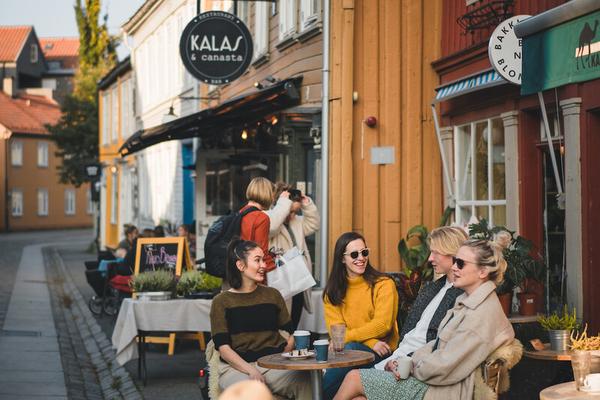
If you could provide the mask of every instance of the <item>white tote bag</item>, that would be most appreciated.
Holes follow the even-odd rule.
[[[294,247],[278,258],[278,266],[267,274],[268,286],[275,288],[281,292],[283,299],[290,299],[295,295],[304,291],[316,285],[316,282],[312,276],[306,265],[305,259],[302,253],[297,247]]]

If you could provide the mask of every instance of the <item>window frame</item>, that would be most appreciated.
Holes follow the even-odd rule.
[[[11,217],[22,217],[24,213],[24,199],[23,190],[18,188],[13,188],[11,191]],[[19,204],[15,204],[17,198],[19,200]]]
[[[70,216],[72,216],[76,214],[76,194],[75,189],[71,188],[66,188],[64,194],[64,200],[65,202],[64,207],[65,215]]]
[[[300,32],[308,31],[321,21],[321,12],[322,4],[321,0],[300,0],[300,24],[299,28]]]
[[[278,9],[279,19],[278,27],[279,33],[279,41],[282,42],[287,40],[293,37],[297,30],[297,0],[287,0],[285,1],[280,1],[279,4],[279,11]]]
[[[110,143],[115,143],[118,141],[119,133],[119,115],[120,111],[119,104],[119,98],[118,100],[119,95],[117,86],[113,86],[111,89],[111,113],[110,136]]]
[[[102,145],[106,146],[110,144],[110,131],[111,127],[110,114],[110,109],[111,105],[110,104],[111,94],[110,89],[102,92],[101,98],[102,104],[102,130],[101,134],[102,138]]]
[[[269,10],[268,8],[269,4],[265,2],[254,2],[254,24],[253,28],[254,44],[254,60],[261,59],[269,54]],[[260,15],[258,14],[260,9]]]
[[[48,155],[49,151],[49,143],[44,141],[38,141],[37,146],[37,166],[40,168],[48,168],[49,166],[49,159]]]
[[[506,179],[506,132],[501,116],[493,116],[489,118],[473,121],[453,127],[454,167],[455,181],[454,179],[455,207],[455,219],[460,224],[469,220],[474,216],[479,219],[476,209],[479,207],[487,207],[487,220],[491,226],[495,226],[494,215],[494,207],[505,207],[505,216],[508,216],[507,212],[507,183],[505,178],[504,199],[493,199],[494,183],[493,163],[494,159],[494,147],[489,137],[492,131],[492,120],[498,120],[502,129],[505,150],[504,153],[504,174]],[[477,124],[487,123],[487,147],[487,169],[486,173],[487,183],[487,199],[476,199],[477,185],[476,175],[478,170],[473,166],[476,161],[475,151],[473,151],[476,139],[475,136]],[[469,140],[467,154],[462,154],[461,140],[460,135],[464,134],[460,130],[465,127],[469,127]],[[466,189],[470,194],[467,199],[461,199],[463,192],[460,188],[470,182],[470,188]],[[465,160],[464,166],[456,160]],[[470,210],[468,214],[463,211],[468,208]],[[506,221],[502,224],[506,225]]]
[[[23,166],[23,147],[24,149],[23,141],[19,140],[12,140],[11,143],[11,166],[15,167],[19,167]],[[16,158],[15,156],[15,152],[17,152],[18,156]]]
[[[117,225],[118,221],[118,172],[111,172],[111,189],[110,194],[111,198],[110,217],[110,223],[113,225]]]
[[[94,212],[94,207],[92,197],[92,191],[91,187],[88,187],[86,191],[86,214],[91,216]]]
[[[38,44],[33,43],[31,44],[30,45],[30,51],[29,58],[31,63],[37,63],[39,60],[39,49],[37,45]]]
[[[38,188],[37,191],[37,215],[40,216],[48,216],[49,212],[49,202],[48,189],[44,188]],[[41,199],[40,195],[43,195]]]

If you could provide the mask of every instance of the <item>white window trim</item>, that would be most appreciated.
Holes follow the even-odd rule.
[[[113,87],[111,90],[111,143],[115,143],[118,141],[119,119],[119,112],[120,110],[118,102],[118,87]]]
[[[110,223],[115,226],[118,222],[117,216],[118,210],[118,176],[116,172],[112,173],[111,188],[110,197],[111,195],[111,206]]]
[[[269,13],[268,8],[269,4],[265,2],[254,2],[254,9],[254,58],[255,60],[263,57],[268,54],[269,50]]]
[[[86,213],[91,216],[94,212],[94,207],[92,199],[92,191],[91,187],[88,187],[86,191]],[[91,184],[93,185],[96,183],[92,182]]]
[[[110,122],[110,97],[111,92],[108,90],[103,92],[101,97],[102,105],[102,130],[101,134],[102,138],[102,144],[107,146],[110,142],[110,131],[111,127]]]
[[[48,196],[48,190],[44,188],[38,188],[37,193],[37,198],[38,202],[37,213],[38,216],[48,216],[48,210],[49,206],[48,201],[49,201]]]
[[[49,149],[49,145],[47,142],[39,141],[37,144],[37,166],[40,167],[47,168],[49,165],[48,153]]]
[[[65,190],[65,215],[75,215],[76,211],[76,194],[75,189],[69,188]]]
[[[19,217],[23,216],[23,205],[24,207],[23,191],[20,189],[12,189],[11,194],[11,215],[14,217]],[[18,204],[15,204],[16,200],[17,199],[19,200]]]
[[[454,168],[455,176],[455,185],[454,190],[456,198],[456,220],[460,223],[470,218],[464,218],[462,208],[470,208],[470,216],[476,215],[476,207],[488,206],[488,221],[492,226],[494,225],[493,214],[493,206],[507,206],[507,199],[493,199],[493,175],[492,170],[493,166],[492,157],[493,146],[491,140],[487,139],[487,154],[488,160],[487,164],[488,192],[488,199],[482,200],[461,200],[460,197],[468,188],[464,187],[467,181],[468,166],[471,165],[470,199],[475,199],[476,181],[474,178],[477,172],[473,166],[475,162],[475,156],[473,150],[475,143],[475,128],[478,123],[487,122],[487,131],[489,136],[492,131],[492,120],[497,119],[501,120],[501,116],[494,116],[487,119],[475,121],[465,124],[454,126],[454,160],[464,159],[466,162],[462,171],[460,169],[459,163],[455,162]],[[459,154],[459,150],[458,140],[460,133],[459,129],[468,125],[469,127],[469,143],[467,154]],[[503,125],[504,133],[504,142],[506,146],[506,132]],[[505,187],[505,198],[508,190]],[[506,155],[505,157],[505,172],[506,170]]]
[[[15,140],[11,142],[11,165],[14,166],[22,166],[23,164],[23,142],[19,140]]]
[[[300,15],[300,32],[305,31],[310,29],[317,23],[321,20],[321,9],[322,5],[321,0],[301,0]]]
[[[39,60],[39,49],[37,45],[38,44],[31,44],[30,47],[30,62],[33,63],[37,63]]]
[[[279,16],[279,40],[283,41],[290,38],[296,33],[297,17],[297,4],[296,0],[286,0],[279,2],[279,8],[278,12]]]

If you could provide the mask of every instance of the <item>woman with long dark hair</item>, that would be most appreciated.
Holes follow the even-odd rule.
[[[336,243],[333,256],[331,273],[323,294],[326,325],[331,334],[331,324],[346,324],[345,349],[353,349],[374,352],[376,362],[380,361],[396,349],[399,341],[399,334],[396,320],[398,308],[398,296],[395,284],[391,278],[372,267],[369,261],[370,251],[363,236],[355,232],[346,232],[339,237]],[[346,374],[352,368],[335,368],[326,371],[323,381],[324,394],[326,398],[333,398]]]
[[[264,286],[266,274],[266,265],[263,251],[257,243],[236,238],[229,243],[226,267],[226,276],[230,289],[219,294],[213,300],[210,313],[212,338],[221,358],[218,369],[219,385],[222,390],[237,382],[250,379],[265,383],[273,393],[289,398],[307,400],[311,398],[310,379],[307,371],[291,371],[267,369],[258,366],[256,360],[262,356],[290,351],[294,346],[293,330],[292,323],[283,298],[277,289]],[[287,340],[278,332],[282,329],[290,334]]]

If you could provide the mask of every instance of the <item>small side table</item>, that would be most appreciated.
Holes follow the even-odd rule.
[[[574,383],[576,382],[572,381],[552,386],[545,389],[540,392],[540,400],[572,400],[589,399],[600,400],[600,394],[596,394],[586,393],[581,391],[577,391]]]
[[[356,350],[344,350],[343,354],[336,353],[335,358],[331,358],[325,362],[317,362],[313,357],[301,360],[292,360],[281,356],[281,354],[276,354],[262,357],[257,360],[257,364],[264,368],[284,370],[309,370],[311,374],[311,378],[312,394],[313,400],[320,400],[323,398],[322,385],[322,370],[328,368],[334,368],[358,366],[367,364],[374,361],[374,354],[369,352]]]

